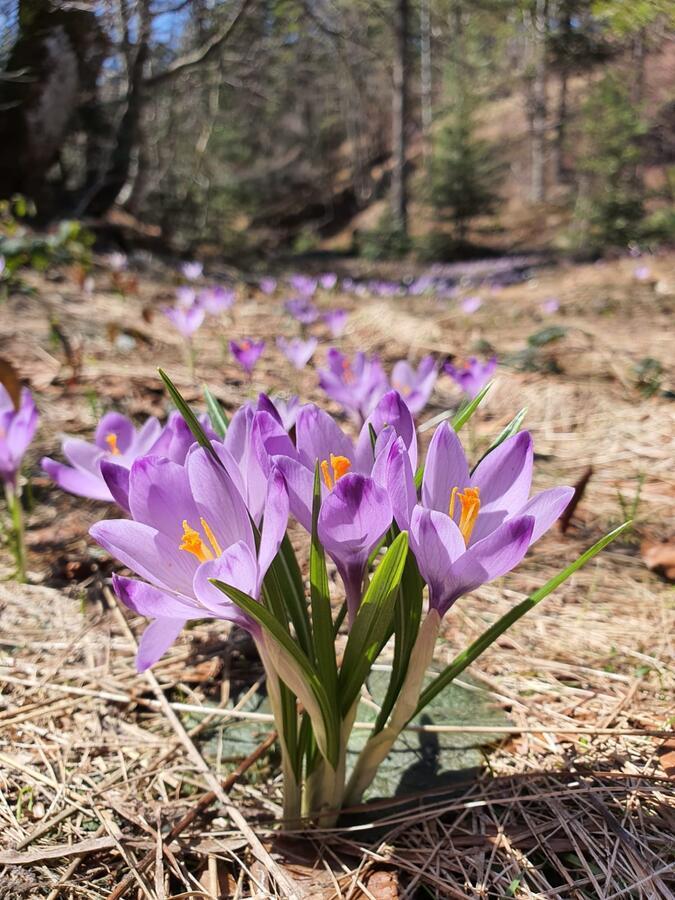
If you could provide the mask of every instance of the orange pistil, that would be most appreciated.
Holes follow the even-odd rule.
[[[117,435],[114,433],[110,433],[105,436],[105,441],[108,445],[110,449],[111,455],[121,455],[119,449],[117,445]]]
[[[453,519],[456,499],[459,499],[461,509],[460,516],[459,529],[463,537],[466,544],[468,545],[477,519],[481,504],[479,496],[479,488],[475,487],[467,487],[464,492],[460,494],[458,486],[452,489],[449,507],[449,516]]]
[[[342,361],[343,375],[343,379],[346,384],[352,383],[354,380],[354,375],[352,371],[350,362],[347,358]]]
[[[324,481],[328,489],[331,490],[337,481],[347,473],[351,467],[351,463],[349,459],[343,456],[336,456],[330,453],[330,464],[326,459],[321,462],[320,466]]]
[[[215,558],[222,555],[222,550],[212,530],[204,518],[200,518],[200,523],[209,545],[204,541],[198,531],[189,526],[187,520],[183,520],[182,524],[183,530],[183,536],[179,549],[192,553],[201,563]]]

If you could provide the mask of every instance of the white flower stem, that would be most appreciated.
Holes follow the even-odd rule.
[[[351,806],[360,803],[363,794],[373,780],[379,766],[388,754],[403,728],[414,714],[422,687],[426,670],[432,659],[441,621],[438,611],[431,609],[421,626],[411,654],[407,674],[387,725],[379,732],[370,738],[360,753],[347,785],[344,797],[344,805]]]

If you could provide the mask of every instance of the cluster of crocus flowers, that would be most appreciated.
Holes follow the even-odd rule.
[[[470,399],[477,396],[490,380],[497,367],[497,358],[493,356],[489,360],[482,362],[476,357],[470,357],[463,365],[457,366],[449,362],[444,365],[444,370]]]
[[[189,621],[207,618],[238,624],[252,635],[264,667],[282,753],[285,814],[331,824],[344,804],[358,802],[402,729],[431,698],[533,604],[521,604],[498,622],[424,689],[424,678],[443,619],[463,595],[510,571],[561,514],[573,494],[569,487],[552,488],[530,496],[534,454],[531,435],[517,432],[519,418],[472,469],[454,429],[446,420],[435,431],[424,464],[420,464],[413,416],[403,395],[389,389],[377,399],[356,436],[343,430],[329,414],[312,404],[284,404],[263,394],[237,411],[225,428],[220,417],[218,437],[201,426],[167,378],[184,419],[191,422],[196,440],[185,452],[171,454],[172,440],[159,437],[148,454],[137,456],[126,469],[126,517],[96,523],[90,534],[133,573],[112,578],[117,597],[134,612],[151,620],[141,639],[137,664],[141,670],[157,662]],[[374,727],[351,772],[347,772],[347,748],[363,684],[391,637],[397,648],[391,684]],[[309,545],[309,591],[286,530],[293,519],[306,531]],[[344,612],[337,615],[331,604],[326,558],[332,559],[340,578]],[[610,535],[538,592],[537,603],[608,542]],[[109,449],[119,438],[108,440],[110,419],[98,436]],[[339,656],[334,641],[340,626],[345,633]]]
[[[17,577],[23,581],[26,576],[23,520],[19,474],[24,456],[35,434],[38,423],[38,411],[30,391],[26,387],[19,389],[18,395],[11,394],[4,385],[0,382],[0,478],[3,483],[6,500],[12,523],[12,541],[17,569]]]

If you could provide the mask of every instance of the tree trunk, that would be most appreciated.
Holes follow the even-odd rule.
[[[394,49],[392,123],[393,164],[391,196],[392,216],[397,229],[407,236],[408,222],[408,211],[406,157],[407,142],[406,138],[408,75],[407,42],[408,34],[408,0],[396,0],[395,10],[394,31],[395,44]]]
[[[420,11],[420,32],[421,36],[420,53],[421,106],[423,139],[425,157],[430,159],[431,151],[431,132],[433,117],[433,109],[432,92],[433,88],[432,77],[431,32],[430,0],[421,0]]]
[[[552,149],[553,155],[553,166],[557,183],[564,184],[569,181],[569,172],[565,164],[565,147],[568,107],[567,103],[568,95],[568,71],[564,65],[560,72],[560,79],[555,136]]]
[[[22,193],[36,201],[39,214],[49,215],[52,200],[46,182],[48,172],[57,160],[81,99],[90,100],[102,62],[106,43],[94,13],[80,8],[60,8],[43,0],[20,0],[18,15],[19,33],[9,58],[4,76],[0,77],[0,148],[0,196]]]
[[[532,85],[531,116],[531,199],[533,203],[543,202],[546,198],[547,119],[547,48],[546,44],[547,30],[547,0],[535,0],[533,23],[534,73]]]

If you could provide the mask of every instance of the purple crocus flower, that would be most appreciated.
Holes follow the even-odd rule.
[[[195,291],[192,287],[185,285],[181,285],[176,290],[176,306],[185,309],[191,308],[195,304],[197,295]]]
[[[651,271],[649,267],[645,265],[641,265],[636,267],[633,272],[635,279],[641,281],[645,281],[649,279],[651,274]]]
[[[192,281],[199,279],[203,272],[203,264],[199,262],[194,261],[192,262],[186,262],[181,265],[181,270],[184,277],[189,280]]]
[[[348,312],[344,309],[339,308],[330,311],[324,314],[324,321],[329,329],[331,334],[334,339],[339,338],[343,333],[345,329],[348,317]]]
[[[472,295],[463,299],[460,304],[462,311],[468,314],[472,314],[478,311],[482,305],[482,298],[476,295]]]
[[[110,412],[103,416],[96,429],[93,442],[88,442],[79,438],[66,438],[63,442],[62,449],[69,466],[47,457],[41,460],[41,467],[57,485],[68,492],[91,499],[118,503],[123,508],[127,510],[128,472],[135,459],[148,453],[162,436],[162,427],[155,417],[148,418],[142,427],[137,429],[129,418],[116,412]],[[169,420],[168,429],[175,431],[178,427],[175,418]],[[106,470],[105,463],[111,464]]]
[[[493,356],[487,361],[483,363],[475,357],[470,357],[463,367],[459,368],[448,362],[444,366],[444,370],[470,398],[474,398],[490,379],[497,366],[497,358]]]
[[[368,357],[362,352],[358,352],[351,361],[336,348],[330,348],[327,356],[328,368],[319,370],[320,385],[330,398],[341,404],[344,409],[363,421],[375,407],[378,401],[388,389],[388,380],[377,356]]]
[[[484,583],[507,573],[519,563],[531,545],[543,535],[568,505],[573,493],[571,487],[558,487],[543,491],[529,498],[533,463],[533,442],[528,432],[522,432],[507,439],[481,461],[471,474],[460,440],[446,421],[437,428],[428,450],[420,498],[418,502],[409,456],[399,438],[387,450],[386,470],[394,516],[399,527],[409,531],[410,543],[423,578],[429,587],[430,606],[442,616],[458,598]]]
[[[314,278],[300,274],[295,274],[289,277],[288,282],[294,291],[306,298],[312,297],[316,291],[317,287],[317,280]]]
[[[148,456],[137,460],[131,468],[129,494],[131,520],[109,520],[95,524],[89,532],[105,549],[144,580],[115,576],[113,582],[115,591],[122,602],[137,613],[154,619],[142,635],[136,664],[141,671],[154,664],[170,646],[188,621],[201,618],[214,618],[235,622],[257,635],[257,626],[233,603],[209,582],[214,578],[224,581],[257,598],[266,572],[277,552],[286,529],[288,505],[283,479],[279,473],[273,473],[269,480],[261,541],[257,550],[246,506],[234,482],[224,467],[217,464],[203,448],[195,445],[189,453],[184,467],[161,457]]]
[[[262,277],[259,282],[259,287],[262,292],[267,295],[271,295],[275,292],[277,287],[277,282],[275,278],[269,277]]]
[[[257,406],[258,411],[266,411],[276,419],[282,426],[286,432],[290,432],[295,426],[299,412],[302,407],[300,402],[300,398],[296,395],[291,395],[287,399],[277,395],[272,396],[263,393],[259,394]]]
[[[227,289],[221,286],[215,286],[206,289],[200,292],[197,298],[197,305],[210,315],[217,315],[231,308],[235,299],[235,290]]]
[[[11,489],[16,488],[16,480],[23,457],[34,436],[38,422],[38,411],[30,392],[26,387],[21,389],[19,407],[15,408],[13,400],[4,385],[0,384],[0,479]]]
[[[196,332],[203,323],[205,316],[205,310],[193,304],[193,306],[187,308],[179,307],[164,307],[163,312],[169,319],[184,338],[188,339]]]
[[[118,252],[112,252],[107,257],[107,262],[112,271],[116,272],[120,272],[126,269],[128,262],[127,257],[124,253]]]
[[[332,273],[325,273],[319,277],[319,283],[322,289],[329,291],[334,289],[337,283],[338,278],[336,273],[330,272]]]
[[[319,317],[320,313],[316,306],[310,302],[307,298],[301,297],[288,300],[285,304],[286,311],[297,321],[304,325],[309,325],[316,321]]]
[[[318,339],[313,337],[304,340],[300,338],[294,338],[289,340],[280,335],[276,342],[278,347],[296,369],[300,370],[305,367],[313,355],[318,345]]]
[[[549,297],[544,300],[541,305],[542,312],[546,314],[554,314],[559,311],[560,305],[559,300],[555,297]]]
[[[233,340],[229,342],[230,350],[232,354],[238,363],[245,371],[249,376],[255,366],[265,347],[265,341],[256,342],[249,339],[244,339],[238,342]]]
[[[421,361],[416,371],[406,360],[398,361],[393,368],[391,378],[391,386],[402,395],[410,410],[414,414],[419,413],[427,403],[433,389],[438,376],[438,372],[434,358],[426,355]]]

